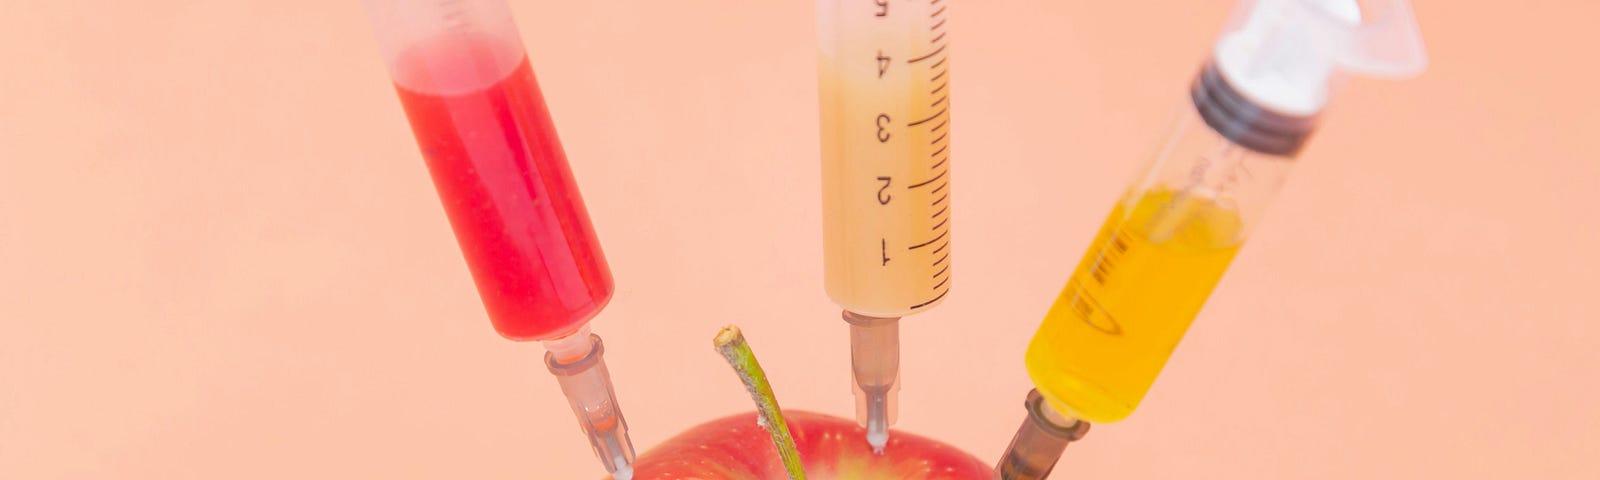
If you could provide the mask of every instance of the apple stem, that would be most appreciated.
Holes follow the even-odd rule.
[[[791,480],[805,480],[806,476],[797,448],[765,373],[738,327],[730,325],[722,328],[714,339],[715,347],[737,374],[756,403],[761,425],[767,430],[779,454]]]

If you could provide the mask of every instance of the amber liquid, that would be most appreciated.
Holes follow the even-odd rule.
[[[1208,198],[1162,190],[1149,192],[1131,202],[1120,202],[1110,215],[1092,245],[1042,323],[1027,351],[1025,365],[1037,388],[1057,411],[1090,422],[1112,422],[1125,418],[1138,406],[1236,253],[1244,235],[1238,213]]]

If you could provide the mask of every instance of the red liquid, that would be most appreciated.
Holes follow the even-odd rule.
[[[400,98],[485,307],[498,333],[513,340],[548,340],[572,334],[606,305],[614,291],[612,279],[530,65],[520,49],[474,38],[452,38],[429,43],[402,54],[395,67]],[[521,58],[506,76],[509,53]]]

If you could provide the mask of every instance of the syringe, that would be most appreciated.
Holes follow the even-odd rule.
[[[589,333],[588,321],[606,305],[614,291],[612,279],[505,0],[365,0],[383,56],[485,308],[496,330],[507,339],[543,342],[546,367],[555,375],[596,455],[617,479],[630,479],[634,451],[604,363],[601,337]]]
[[[887,0],[818,0],[819,78],[824,226],[825,289],[832,300],[844,308],[843,317],[849,325],[858,421],[867,429],[867,441],[880,450],[888,440],[888,426],[895,422],[899,351],[898,318],[925,310],[942,301],[951,287],[950,69],[949,0],[918,0],[900,3]]]
[[[1359,4],[1354,0],[1249,0],[1243,2],[1189,91],[1192,104],[1167,137],[1153,163],[1118,202],[1029,345],[1024,362],[1036,388],[1026,404],[1029,414],[996,468],[997,479],[1037,479],[1046,477],[1067,445],[1086,434],[1089,422],[1113,422],[1125,418],[1137,407],[1289,171],[1319,121],[1335,73],[1342,71],[1385,78],[1418,75],[1426,65],[1425,54],[1411,9],[1404,0]]]

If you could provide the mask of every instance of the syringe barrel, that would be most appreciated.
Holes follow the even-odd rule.
[[[853,312],[878,317],[901,317],[931,308],[943,300],[952,286],[951,223],[952,213],[950,55],[949,2],[902,2],[883,0],[818,0],[817,5],[818,57],[823,206],[824,289],[835,303]]]
[[[572,335],[607,304],[614,290],[611,274],[505,0],[369,0],[365,1],[385,59],[422,155],[486,310],[498,334],[514,340],[548,340]]]

